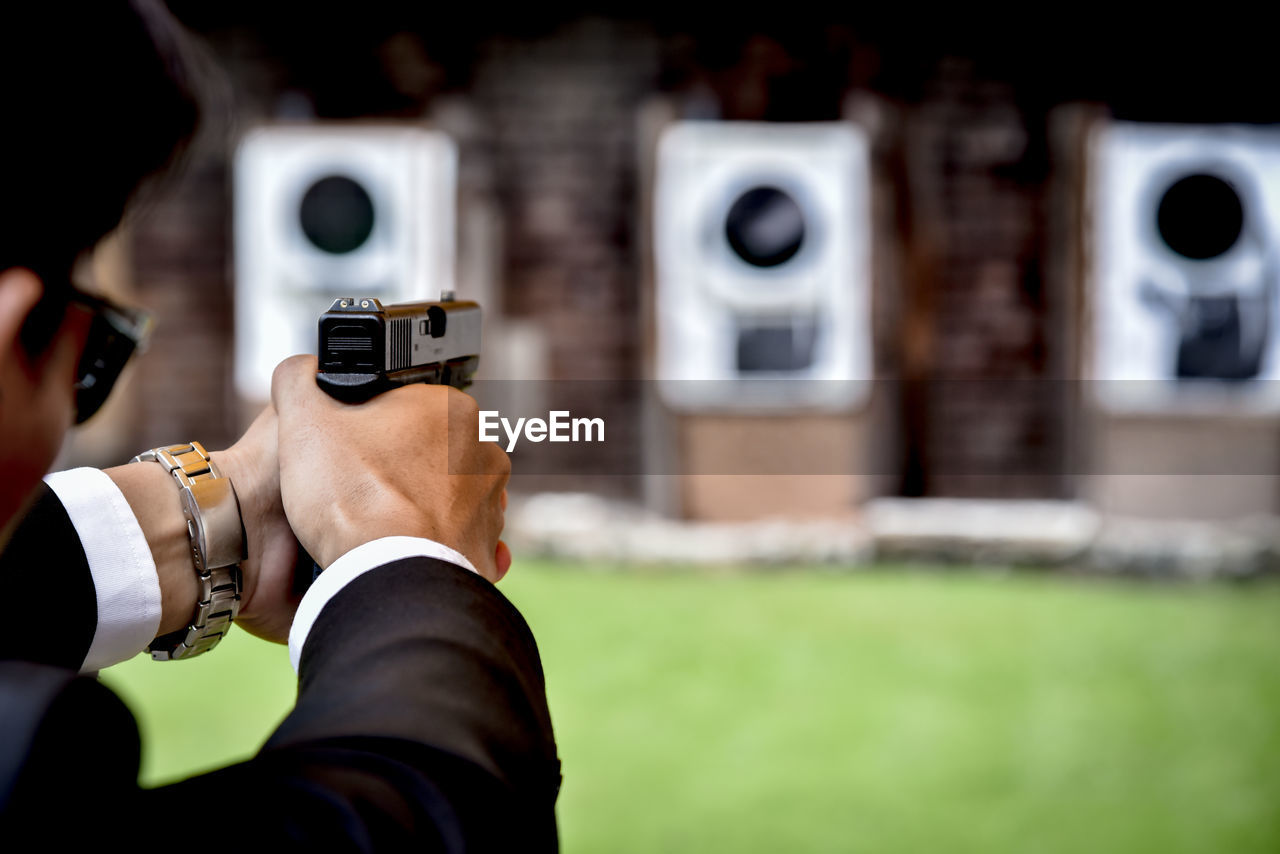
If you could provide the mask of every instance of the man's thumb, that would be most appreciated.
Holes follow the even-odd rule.
[[[322,394],[316,386],[317,358],[310,355],[295,355],[284,360],[274,369],[271,385],[272,403],[276,411],[283,417],[318,394]]]

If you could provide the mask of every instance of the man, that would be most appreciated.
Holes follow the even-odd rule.
[[[493,586],[511,565],[501,534],[509,461],[493,443],[478,443],[475,402],[451,388],[418,386],[393,391],[356,407],[332,401],[315,387],[315,360],[296,356],[276,369],[270,407],[232,448],[205,456],[195,445],[171,446],[105,472],[83,469],[42,478],[69,427],[98,408],[144,327],[138,315],[72,285],[77,264],[118,221],[138,186],[184,148],[196,115],[176,30],[158,6],[97,1],[2,13],[0,199],[0,583],[10,607],[0,625],[0,847],[7,851],[85,845],[335,851],[555,849],[559,771],[536,644],[521,616]],[[300,679],[297,705],[256,758],[153,791],[137,787],[138,733],[131,714],[92,674],[147,647],[162,656],[183,657],[216,642],[230,617],[245,630],[288,645]],[[300,602],[291,591],[299,543],[325,569]],[[190,727],[201,727],[200,696],[190,698]]]

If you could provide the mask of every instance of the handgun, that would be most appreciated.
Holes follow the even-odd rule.
[[[339,298],[319,317],[317,385],[337,400],[352,403],[359,403],[392,388],[413,383],[444,384],[464,389],[470,385],[480,359],[481,310],[477,302],[457,300],[452,291],[443,291],[439,300],[384,305],[375,297]],[[299,573],[295,578],[295,592],[301,593],[321,574],[321,569],[299,545],[299,563],[313,566],[309,577]]]
[[[464,389],[470,385],[480,360],[481,310],[477,302],[457,300],[452,291],[443,291],[439,300],[384,305],[374,297],[338,298],[319,319],[317,384],[332,397],[345,402],[359,403],[389,389],[413,383],[444,384]]]

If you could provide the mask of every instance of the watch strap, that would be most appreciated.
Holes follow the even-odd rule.
[[[226,635],[239,611],[242,586],[240,563],[245,557],[245,537],[237,498],[231,481],[223,475],[199,442],[154,448],[136,456],[132,462],[158,462],[173,476],[178,485],[199,589],[196,610],[187,628],[157,637],[147,648],[154,660],[176,660],[194,657],[212,649]]]

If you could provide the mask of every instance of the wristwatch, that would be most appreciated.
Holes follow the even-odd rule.
[[[239,611],[242,585],[240,563],[246,556],[246,540],[237,499],[231,480],[223,476],[199,442],[151,449],[136,456],[131,462],[155,461],[165,467],[178,483],[194,566],[200,586],[196,611],[188,627],[156,638],[147,648],[154,660],[174,660],[194,657],[212,649],[229,630]]]

